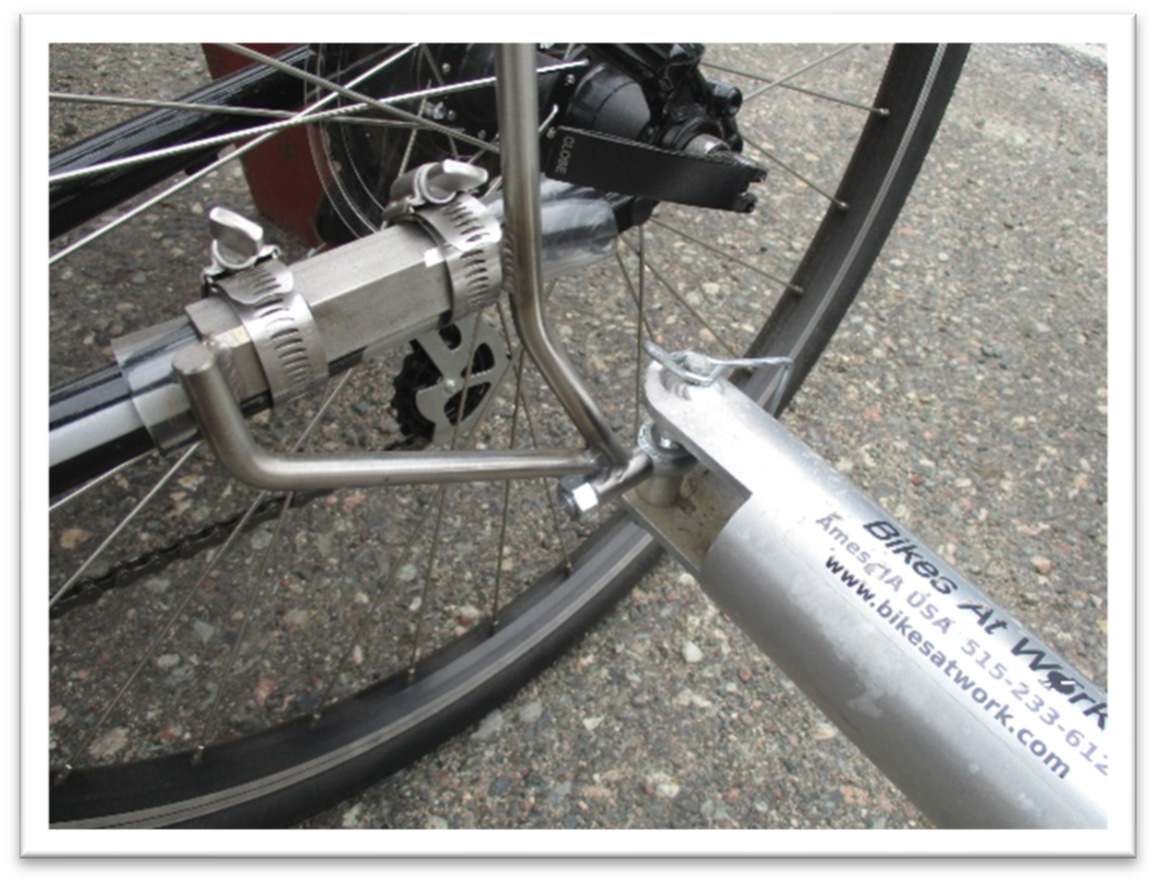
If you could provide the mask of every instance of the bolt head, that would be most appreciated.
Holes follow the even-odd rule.
[[[443,385],[444,390],[449,393],[456,393],[461,387],[461,383],[458,379],[452,378],[448,378],[444,380]]]
[[[592,484],[583,477],[574,475],[562,478],[559,485],[558,496],[561,503],[568,514],[574,518],[578,518],[596,509],[599,503],[598,495]]]

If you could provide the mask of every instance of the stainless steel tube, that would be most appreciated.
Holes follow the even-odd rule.
[[[193,344],[177,354],[172,365],[186,392],[197,420],[221,462],[240,480],[255,487],[273,491],[301,491],[323,488],[517,479],[590,473],[598,464],[591,453],[560,450],[496,451],[491,450],[374,453],[356,452],[329,455],[269,453],[254,442],[213,350],[204,344]]]
[[[629,456],[570,362],[552,337],[544,315],[541,252],[542,236],[539,180],[538,99],[535,46],[531,44],[499,44],[497,54],[497,89],[501,150],[502,187],[504,196],[503,287],[509,292],[515,323],[524,346],[587,443],[615,464],[624,464]]]
[[[975,587],[734,386],[720,381],[708,387],[664,383],[662,371],[652,367],[646,382],[647,400],[663,429],[685,446],[745,500],[709,544],[697,567],[704,590],[932,820],[943,826],[981,828],[1089,828],[1106,826],[1108,792],[1108,697],[1002,607]]]

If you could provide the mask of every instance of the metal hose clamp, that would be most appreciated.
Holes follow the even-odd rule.
[[[328,365],[324,349],[312,314],[303,296],[295,290],[291,271],[279,259],[267,259],[241,272],[219,277],[212,282],[213,290],[227,298],[251,340],[267,379],[274,406],[304,394],[316,381],[328,378]]]
[[[383,217],[388,223],[407,221],[419,224],[436,242],[450,278],[452,290],[452,321],[468,315],[496,301],[500,291],[502,275],[500,259],[501,225],[485,206],[468,192],[485,184],[489,175],[482,167],[451,160],[424,164],[398,178],[391,187],[390,202],[384,209]]]
[[[500,257],[501,225],[478,199],[466,194],[460,194],[448,204],[422,208],[411,216],[437,240],[451,281],[453,302],[452,319],[456,320],[480,310],[496,301],[501,290],[502,272]]]

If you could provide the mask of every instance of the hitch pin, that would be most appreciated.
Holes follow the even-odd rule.
[[[685,350],[667,352],[652,341],[644,341],[644,348],[651,358],[678,380],[694,386],[707,387],[736,368],[752,368],[778,366],[784,367],[779,379],[776,392],[783,387],[789,375],[789,368],[793,361],[790,357],[781,356],[719,359],[693,351]]]

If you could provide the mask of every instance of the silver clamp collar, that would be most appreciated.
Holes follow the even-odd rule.
[[[384,210],[383,218],[388,223],[407,221],[417,223],[435,240],[450,277],[452,292],[452,321],[478,311],[497,300],[500,290],[502,274],[500,257],[501,225],[484,204],[467,192],[486,184],[489,175],[484,168],[452,160],[421,165],[397,179],[390,188],[391,201]]]

